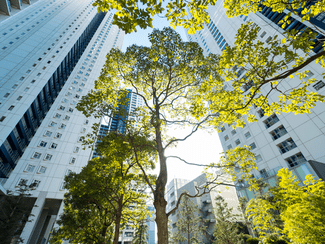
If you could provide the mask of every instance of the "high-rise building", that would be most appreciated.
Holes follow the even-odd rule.
[[[62,200],[65,192],[64,185],[64,176],[70,172],[79,172],[89,159],[92,150],[81,147],[81,137],[91,130],[91,125],[98,121],[94,118],[86,118],[74,108],[79,99],[92,88],[106,59],[105,55],[114,47],[121,48],[124,36],[124,32],[112,25],[113,14],[99,12],[92,6],[93,0],[57,0],[47,1],[43,0],[33,1],[1,1],[0,8],[0,113],[0,166],[1,190],[13,189],[20,183],[35,183],[36,189],[32,191],[32,197],[36,198],[35,206],[32,210],[33,221],[26,224],[21,236],[25,243],[40,243],[47,240],[51,228],[58,214],[62,209]]]
[[[206,226],[206,232],[202,237],[202,243],[211,243],[213,239],[213,235],[215,227],[215,215],[214,210],[216,207],[216,197],[220,195],[224,198],[228,205],[228,207],[232,207],[235,214],[240,214],[237,208],[239,204],[237,195],[236,194],[236,190],[234,186],[227,187],[224,185],[218,185],[211,188],[209,192],[199,197],[194,198],[190,198],[198,207],[200,211],[200,216],[205,220],[204,223]],[[208,181],[205,174],[201,174],[201,175],[192,180],[174,179],[168,184],[167,189],[165,196],[168,204],[166,209],[168,214],[176,205],[180,195],[184,192],[188,192],[192,196],[198,193],[198,189],[207,185]],[[169,216],[169,220],[171,221],[171,232],[173,236],[177,231],[177,223],[178,219],[177,212],[179,209]],[[227,177],[223,177],[225,182],[229,181]],[[203,193],[202,189],[200,193]]]
[[[279,115],[275,114],[266,117],[263,110],[259,108],[252,112],[257,116],[258,122],[250,123],[246,123],[246,127],[234,129],[230,126],[226,125],[222,127],[219,136],[224,150],[238,146],[249,145],[253,150],[256,155],[256,159],[258,170],[253,172],[253,177],[262,179],[274,186],[276,180],[275,176],[279,169],[285,167],[291,169],[298,179],[302,181],[307,174],[312,174],[318,178],[325,178],[325,104],[318,103],[312,110],[310,114],[296,115],[292,113],[283,113]],[[233,46],[235,41],[235,36],[240,26],[248,21],[252,22],[259,27],[258,40],[267,43],[273,36],[278,35],[279,40],[284,38],[284,31],[294,29],[304,31],[307,27],[314,31],[319,32],[317,37],[324,38],[320,32],[325,30],[325,13],[320,14],[308,22],[301,22],[299,17],[290,16],[291,24],[283,29],[280,21],[286,16],[286,12],[280,13],[272,12],[271,8],[263,7],[261,12],[252,13],[247,16],[239,16],[231,19],[226,16],[222,0],[214,6],[208,8],[210,19],[210,23],[205,26],[204,30],[200,31],[194,35],[189,37],[190,40],[198,42],[203,49],[205,54],[213,53],[220,54],[224,50],[226,46]],[[319,93],[325,96],[325,84],[322,80],[324,69],[318,64],[312,63],[302,69],[302,71],[309,70],[308,76],[317,80],[314,84],[309,87],[310,91]],[[281,89],[287,90],[296,86],[300,82],[296,76],[294,79],[287,79],[280,84]],[[244,196],[249,199],[254,197],[254,193],[248,190],[246,183],[242,183],[237,189],[240,196]],[[310,52],[317,53],[322,49],[322,43],[317,41]],[[278,100],[277,94],[271,94],[268,99],[272,102]],[[237,75],[239,78],[245,75],[245,70],[239,70]],[[266,94],[267,90],[262,89],[262,93]]]
[[[126,90],[128,93],[126,97],[127,101],[126,105],[118,104],[118,111],[121,113],[113,114],[112,117],[107,118],[103,118],[99,130],[96,144],[101,142],[101,137],[105,136],[109,131],[113,131],[118,132],[123,134],[125,133],[126,125],[125,123],[128,118],[130,119],[134,117],[133,113],[136,108],[144,105],[143,99],[139,96],[134,93],[133,93],[131,89]],[[93,152],[92,158],[99,156],[96,152],[96,147]]]

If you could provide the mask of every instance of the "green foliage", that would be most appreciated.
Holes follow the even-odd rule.
[[[233,213],[233,208],[227,206],[229,205],[225,202],[225,201],[221,196],[216,197],[215,207],[215,216],[216,222],[214,234],[214,242],[212,243],[219,244],[226,244],[230,243],[235,244],[239,244],[244,243],[243,236],[243,235],[239,233],[239,227],[237,223],[241,217],[241,216],[238,215]]]
[[[294,243],[321,243],[325,242],[325,182],[321,180],[314,180],[313,175],[307,175],[305,180],[302,184],[297,181],[295,176],[293,176],[292,172],[287,169],[282,169],[277,173],[280,178],[278,188],[274,190],[275,198],[281,210],[281,218],[284,223],[283,231]]]
[[[33,221],[30,214],[34,204],[36,198],[30,198],[30,191],[34,189],[34,184],[28,185],[23,183],[17,186],[15,191],[7,191],[7,195],[0,196],[0,243],[5,244],[9,244],[13,241],[19,243],[24,241],[19,237],[26,223]]]
[[[114,238],[114,243],[117,243],[119,234],[119,228],[128,222],[146,218],[148,213],[146,206],[146,202],[147,196],[145,192],[145,184],[132,153],[132,149],[129,144],[123,143],[123,135],[116,133],[110,133],[102,139],[102,143],[96,148],[101,156],[93,159],[85,166],[79,174],[73,173],[69,174],[66,178],[66,188],[69,192],[65,194],[64,203],[65,204],[64,211],[58,223],[60,227],[55,233],[50,243],[60,243],[64,240],[69,240],[70,243],[104,243],[109,242]],[[147,162],[153,156],[150,151],[143,150],[139,155],[141,157],[142,167],[149,168],[151,164]],[[141,140],[136,135],[133,140]]]
[[[246,25],[242,25],[237,34],[234,47],[227,47],[220,57],[210,54],[209,58],[215,62],[218,67],[214,67],[216,73],[213,78],[205,80],[200,89],[196,99],[195,107],[203,107],[204,102],[201,97],[203,96],[206,100],[211,101],[210,105],[207,109],[213,113],[218,113],[219,116],[214,119],[214,123],[221,128],[225,123],[238,127],[243,127],[245,119],[249,122],[258,121],[253,113],[257,107],[264,109],[266,117],[275,113],[287,113],[291,112],[297,114],[310,113],[310,109],[316,105],[316,102],[325,102],[325,97],[315,92],[310,91],[309,87],[316,79],[307,79],[308,70],[302,72],[298,71],[307,64],[317,59],[317,55],[310,57],[309,51],[309,47],[313,45],[312,38],[316,35],[307,30],[297,38],[297,31],[294,30],[288,34],[285,42],[281,42],[276,35],[267,43],[257,40],[258,31],[258,27],[253,27],[252,22]],[[283,84],[285,82],[293,82],[295,88],[287,90]],[[277,95],[279,99],[272,102],[268,97]],[[286,78],[293,78],[296,77],[293,81],[283,80]],[[226,84],[230,84],[230,89],[224,89]],[[263,88],[266,92],[262,93]],[[245,72],[244,76],[240,75]],[[305,77],[305,80],[300,80]]]
[[[199,30],[203,29],[205,23],[209,23],[209,18],[207,10],[208,6],[216,6],[217,0],[196,1],[196,0],[185,1],[181,0],[163,0],[157,1],[149,0],[126,0],[122,1],[112,0],[96,0],[93,5],[98,7],[98,11],[105,11],[116,10],[113,23],[117,25],[127,33],[135,32],[137,26],[144,29],[152,26],[153,17],[157,15],[162,16],[168,19],[173,27],[181,26],[189,31],[189,34],[192,34]],[[286,0],[280,2],[276,0],[259,1],[243,0],[238,1],[228,0],[224,0],[223,4],[227,11],[227,16],[232,17],[242,15],[247,15],[252,12],[254,13],[260,10],[261,8],[260,4],[272,8],[273,11],[281,13],[285,10],[289,10],[290,14],[285,20],[284,24],[290,24],[289,16],[293,14],[299,15],[300,12],[302,16],[302,21],[308,20],[312,17],[316,16],[320,13],[325,11],[324,0],[314,2],[314,4],[308,5],[306,0],[298,0],[294,1]]]
[[[149,241],[149,227],[148,222],[145,222],[145,220],[142,220],[137,226],[135,232],[135,233],[132,240],[132,244],[147,244]]]
[[[168,1],[162,0],[158,1],[148,0],[139,0],[141,1],[131,0],[120,1],[112,0],[96,0],[93,6],[98,6],[98,10],[101,11],[117,10],[116,15],[115,13],[113,24],[117,25],[127,33],[135,32],[137,26],[144,29],[148,27],[153,27],[152,23],[154,15],[164,15],[171,23],[172,27],[182,26],[187,29],[188,27],[191,33],[195,33],[196,30],[203,28],[204,23],[208,22],[208,14],[206,10],[208,5],[215,5],[216,1],[215,0],[201,1],[197,1],[193,0],[189,1],[182,1],[174,0]]]
[[[179,242],[196,243],[202,243],[202,239],[205,234],[206,227],[204,224],[204,220],[200,217],[199,212],[200,211],[197,205],[186,195],[184,195],[180,203],[177,213],[177,223],[176,221],[177,230],[173,237],[173,241]]]
[[[251,237],[247,239],[246,242],[248,244],[258,244],[259,242],[259,238],[258,238]]]
[[[144,178],[154,194],[154,203],[156,210],[156,220],[158,227],[158,237],[163,230],[162,238],[167,238],[168,234],[167,227],[167,215],[165,211],[166,203],[164,197],[164,193],[167,181],[167,158],[164,151],[169,147],[175,146],[179,142],[184,140],[215,118],[217,114],[211,114],[203,95],[199,96],[202,85],[213,77],[219,80],[215,65],[215,56],[204,57],[201,49],[197,43],[182,42],[180,36],[170,28],[166,28],[162,31],[154,30],[149,36],[151,47],[139,47],[134,45],[128,48],[125,53],[113,48],[107,56],[107,60],[99,78],[95,83],[95,89],[85,96],[77,107],[81,111],[87,116],[94,116],[98,118],[105,116],[111,117],[116,113],[121,112],[116,110],[118,102],[125,99],[125,88],[133,88],[132,92],[143,98],[144,106],[138,109],[124,121],[126,126],[126,133],[118,143],[126,144],[132,148],[128,151],[140,168]],[[246,148],[228,152],[228,160],[213,167],[225,169],[228,174],[235,175],[235,168],[246,176],[254,166],[254,155]],[[143,156],[140,155],[143,150],[152,150],[153,154],[158,155],[160,171],[156,181],[151,182],[150,177],[139,161]],[[167,136],[167,128],[181,128],[185,126],[192,126],[192,132],[184,138],[175,138]],[[92,143],[97,134],[96,127],[93,133],[88,136],[88,144]],[[145,162],[155,164],[155,158],[152,157]],[[159,224],[165,226],[160,228]]]
[[[287,241],[287,239],[294,243],[322,243],[325,241],[324,237],[325,231],[324,227],[325,211],[325,200],[324,196],[325,190],[325,183],[321,180],[315,181],[312,175],[307,175],[305,180],[302,185],[291,172],[285,168],[278,171],[279,182],[277,187],[271,188],[270,193],[265,194],[249,201],[247,208],[248,217],[251,218],[255,228],[263,238],[264,243],[282,243]]]
[[[277,208],[274,204],[273,196],[268,192],[265,193],[265,189],[269,186],[262,181],[257,181],[256,192],[256,198],[251,199],[248,203],[246,209],[247,218],[251,221],[253,225],[255,230],[261,238],[268,236],[270,234],[275,234],[280,232],[282,228],[282,223],[278,214]]]

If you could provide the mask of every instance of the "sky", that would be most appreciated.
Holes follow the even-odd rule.
[[[201,129],[185,141],[179,143],[177,147],[166,151],[166,156],[172,155],[180,157],[191,163],[202,164],[208,164],[212,162],[216,162],[219,160],[220,154],[223,150],[216,131],[210,133]],[[192,166],[186,164],[176,159],[171,158],[167,160],[168,178],[168,183],[174,178],[179,178],[191,180],[202,174],[204,167]],[[145,30],[139,28],[137,32],[125,35],[122,51],[125,51],[128,46],[135,44],[141,46],[151,46],[147,35],[153,31],[152,27]],[[154,17],[153,24],[154,28],[162,30],[165,26],[169,26],[169,23],[166,18]],[[168,133],[177,138],[183,138],[190,130],[169,130]],[[184,41],[188,41],[184,28],[179,27],[175,29],[181,36]],[[154,173],[159,174],[158,165]]]

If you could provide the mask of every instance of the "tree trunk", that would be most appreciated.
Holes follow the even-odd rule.
[[[158,244],[167,244],[168,242],[168,218],[166,212],[167,201],[163,198],[159,198],[159,200],[155,199],[154,204],[156,211],[156,218],[155,220],[157,225],[158,239]]]
[[[188,226],[188,244],[192,243],[191,242],[190,237],[190,229],[189,225],[190,225],[189,222],[187,228]]]
[[[161,130],[160,117],[159,110],[159,106],[160,105],[156,104],[156,108],[155,115],[156,116],[154,125],[155,129],[157,148],[159,159],[160,166],[160,170],[159,175],[156,181],[156,188],[154,194],[154,204],[156,211],[156,218],[155,220],[157,225],[158,239],[158,244],[168,244],[168,217],[166,211],[167,202],[164,197],[165,193],[165,190],[167,182],[167,169],[166,158],[164,154],[164,149],[162,141]],[[154,101],[158,102],[158,100],[154,91]]]
[[[113,244],[118,244],[119,235],[120,225],[122,213],[123,196],[119,199],[118,204],[118,209],[116,215],[115,226],[114,237]]]

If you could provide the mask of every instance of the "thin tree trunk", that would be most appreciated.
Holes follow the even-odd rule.
[[[191,243],[190,238],[190,224],[188,221],[188,227],[187,225],[188,229],[187,233],[188,231],[188,244],[190,244]]]
[[[160,105],[156,104],[156,116],[154,124],[156,136],[157,149],[159,158],[160,168],[160,172],[158,177],[156,181],[156,188],[154,194],[154,204],[156,211],[156,222],[158,231],[158,244],[168,244],[168,217],[166,211],[167,202],[164,197],[165,193],[165,189],[167,182],[167,169],[166,158],[164,154],[164,148],[163,148],[160,123],[159,106]],[[157,94],[154,94],[155,99]],[[157,99],[154,100],[157,101]]]
[[[118,204],[118,210],[116,214],[115,226],[114,237],[113,244],[118,244],[119,234],[121,218],[122,214],[122,210],[123,196],[119,199]]]

